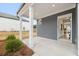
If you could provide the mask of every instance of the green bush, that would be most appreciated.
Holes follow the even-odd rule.
[[[8,36],[6,43],[6,44],[5,48],[7,52],[17,52],[15,51],[20,50],[23,45],[23,44],[18,38],[17,40],[15,36],[9,36],[11,37]]]
[[[6,39],[6,41],[15,40],[17,38],[13,35],[9,35]]]

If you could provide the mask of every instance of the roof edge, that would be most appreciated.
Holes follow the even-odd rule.
[[[18,14],[25,4],[26,3],[23,3],[19,10],[17,11],[17,15]]]

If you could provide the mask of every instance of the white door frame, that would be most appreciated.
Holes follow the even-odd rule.
[[[71,16],[71,42],[72,40],[72,13],[68,13],[68,14],[61,15],[57,17],[57,37],[57,41],[59,39],[58,36],[59,29],[58,28],[58,24],[59,26],[58,21],[59,19],[58,18],[61,17],[67,16]]]

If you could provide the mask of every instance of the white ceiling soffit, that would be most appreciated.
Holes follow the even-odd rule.
[[[51,15],[65,11],[70,9],[75,8],[76,4],[74,3],[36,3],[34,4],[33,5],[33,9],[34,13],[33,11],[34,15],[34,18],[38,19],[46,17]],[[25,13],[23,14],[28,16],[28,12],[23,12]],[[26,10],[25,8],[24,10]]]

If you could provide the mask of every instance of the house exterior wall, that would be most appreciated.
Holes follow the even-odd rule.
[[[55,16],[50,16],[42,19],[42,23],[40,24],[38,24],[37,29],[37,35],[43,37],[53,39],[55,39],[56,41],[57,37],[57,19],[56,21],[57,17]]]
[[[0,16],[0,31],[19,31],[19,21],[15,19],[3,17]]]
[[[77,29],[76,24],[76,19],[77,21],[76,16],[76,8],[74,8],[69,10],[56,14],[43,18],[42,17],[42,22],[41,20],[42,24],[38,24],[37,27],[37,36],[43,37],[51,39],[53,39],[57,40],[57,17],[63,15],[67,14],[72,13],[72,43],[75,43],[76,39],[76,33],[77,35],[76,31],[76,27]]]

